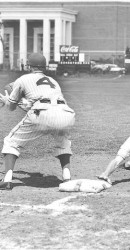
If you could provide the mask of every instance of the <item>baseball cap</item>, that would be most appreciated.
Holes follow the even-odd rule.
[[[38,53],[33,53],[29,56],[28,60],[28,64],[31,66],[36,67],[46,67],[46,59],[42,54]]]

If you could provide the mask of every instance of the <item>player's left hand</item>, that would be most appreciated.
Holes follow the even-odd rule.
[[[9,95],[6,89],[5,91],[5,95],[4,95],[0,93],[0,103],[2,104],[1,107],[3,107],[6,103],[9,97]]]

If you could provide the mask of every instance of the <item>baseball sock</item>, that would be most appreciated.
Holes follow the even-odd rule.
[[[62,174],[63,180],[70,180],[71,178],[71,176],[69,168],[65,167],[64,169],[63,167]]]
[[[11,170],[12,169],[8,170],[4,178],[4,182],[12,182],[13,171]]]
[[[71,179],[70,168],[70,154],[61,154],[63,155],[59,155],[58,157],[60,161],[62,168],[62,176],[63,180],[70,180]]]

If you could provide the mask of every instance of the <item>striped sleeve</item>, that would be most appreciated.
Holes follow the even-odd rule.
[[[14,83],[12,92],[11,93],[9,97],[9,102],[16,104],[17,103],[21,100],[22,96],[22,89],[21,82],[18,80],[17,79]]]
[[[13,89],[14,82],[12,82],[7,85],[9,86],[12,91]]]

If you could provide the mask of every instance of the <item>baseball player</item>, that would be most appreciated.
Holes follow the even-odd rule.
[[[15,163],[20,154],[20,149],[26,146],[30,142],[40,137],[48,134],[52,135],[55,141],[55,155],[60,161],[62,169],[62,175],[63,181],[67,181],[71,179],[70,168],[70,156],[72,155],[71,146],[71,142],[69,136],[70,129],[71,129],[75,122],[75,114],[74,110],[69,107],[66,102],[61,91],[59,84],[53,78],[49,77],[44,74],[46,67],[46,60],[44,56],[38,53],[34,53],[29,56],[30,73],[22,76],[17,79],[13,84],[13,90],[9,96],[6,89],[6,95],[0,94],[0,100],[3,104],[7,106],[10,111],[15,110],[22,98],[25,98],[27,102],[26,107],[26,114],[24,118],[13,128],[7,137],[5,137],[3,146],[2,151],[5,157],[5,174],[4,179],[0,181],[0,189],[11,190],[13,187],[12,180]]]
[[[112,184],[111,179],[110,181],[109,177],[119,166],[123,166],[126,170],[130,170],[130,163],[129,159],[130,155],[130,136],[122,145],[118,151],[117,154],[113,160],[111,161],[110,162],[107,167],[105,171],[99,176],[98,177],[97,175],[98,179],[104,180],[111,184]]]

